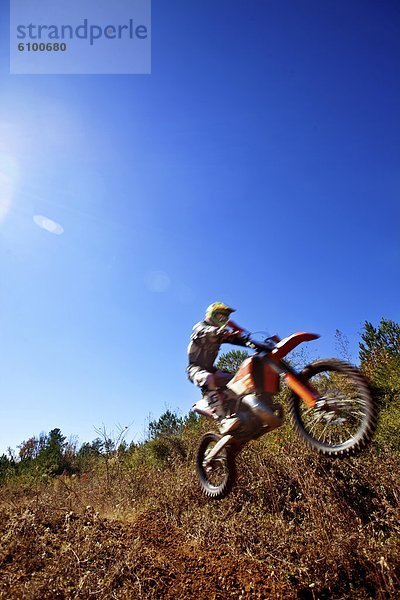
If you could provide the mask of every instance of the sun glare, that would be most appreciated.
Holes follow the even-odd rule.
[[[0,223],[4,220],[11,206],[17,175],[17,165],[15,160],[10,157],[0,154]]]

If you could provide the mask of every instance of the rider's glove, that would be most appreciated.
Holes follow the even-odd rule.
[[[231,341],[239,337],[241,337],[240,334],[240,332],[236,331],[229,331],[227,330],[223,332],[222,335],[224,341]]]
[[[265,340],[264,344],[267,348],[268,350],[272,351],[276,346],[276,341],[275,341],[271,338]]]

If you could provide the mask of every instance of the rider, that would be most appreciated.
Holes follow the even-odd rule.
[[[213,411],[214,417],[218,420],[221,433],[225,434],[237,428],[240,420],[236,417],[226,417],[223,405],[224,394],[223,389],[234,374],[217,369],[214,364],[222,343],[228,343],[241,336],[245,331],[228,318],[234,310],[222,302],[215,302],[207,308],[204,320],[196,324],[193,328],[188,349],[189,364],[187,368],[187,373],[190,380],[207,394],[207,400]]]

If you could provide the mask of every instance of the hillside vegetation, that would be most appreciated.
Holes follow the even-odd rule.
[[[190,413],[185,419],[168,410],[149,426],[148,439],[140,444],[125,445],[121,436],[113,441],[103,429],[96,440],[77,449],[57,429],[22,443],[19,457],[3,456],[0,460],[0,598],[9,598],[255,598],[310,599],[351,598],[397,598],[400,588],[400,446],[399,442],[400,408],[400,332],[397,324],[383,319],[377,328],[366,322],[360,349],[361,366],[369,378],[381,408],[379,426],[372,445],[359,457],[337,461],[319,457],[298,439],[289,423],[248,446],[238,458],[239,481],[229,498],[212,503],[200,494],[194,471],[194,458],[199,438],[210,426]]]

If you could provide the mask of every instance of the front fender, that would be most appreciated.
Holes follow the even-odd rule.
[[[298,332],[289,336],[278,342],[275,348],[271,353],[271,356],[281,359],[301,343],[314,340],[320,337],[318,334],[314,334],[305,332]]]

